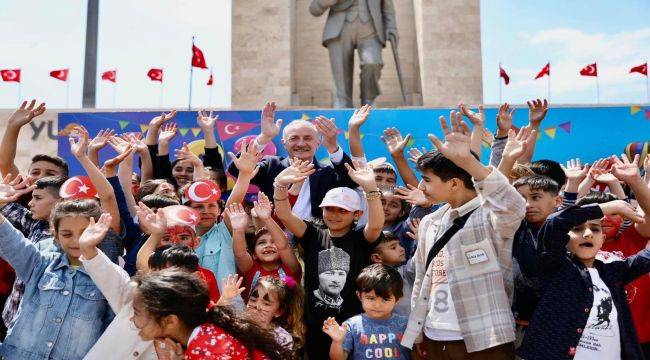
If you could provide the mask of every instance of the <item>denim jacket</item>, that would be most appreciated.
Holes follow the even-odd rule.
[[[70,266],[66,255],[61,251],[38,252],[36,246],[5,220],[0,225],[0,256],[11,264],[19,278],[24,280],[26,286],[21,308],[21,313],[9,330],[4,342],[0,346],[0,356],[6,359],[82,359],[101,335],[113,316],[105,298],[82,267],[75,269]]]

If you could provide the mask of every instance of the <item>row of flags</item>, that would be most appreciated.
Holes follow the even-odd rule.
[[[204,69],[207,69],[205,57],[201,49],[193,44],[192,47],[192,55],[191,66]],[[4,82],[21,82],[21,69],[4,69],[0,71],[0,76]],[[54,70],[49,73],[50,77],[66,82],[70,71],[69,67],[62,69]],[[159,68],[151,68],[146,75],[153,81],[163,82],[163,69]],[[109,70],[101,73],[101,79],[111,82],[116,83],[117,79],[117,69]],[[210,76],[206,85],[210,86],[213,85],[213,75],[211,70]]]
[[[596,77],[598,76],[597,63],[587,65],[578,72],[582,76],[589,76]],[[637,66],[632,67],[629,71],[629,73],[638,73],[648,77],[648,66],[647,62]],[[550,62],[548,62],[538,73],[534,78],[536,80],[545,76],[550,76]],[[499,67],[499,75],[503,80],[506,86],[510,81],[510,77],[500,64]]]

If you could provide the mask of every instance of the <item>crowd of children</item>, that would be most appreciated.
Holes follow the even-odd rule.
[[[170,150],[170,142],[176,135],[175,110],[152,119],[143,137],[105,129],[93,136],[79,124],[68,130],[71,159],[35,153],[29,169],[18,169],[14,163],[19,130],[46,111],[45,104],[24,103],[10,118],[0,144],[0,295],[3,303],[0,357],[4,359],[387,359],[650,359],[650,175],[650,157],[606,155],[590,166],[576,159],[562,165],[552,159],[534,159],[536,136],[549,108],[546,101],[529,101],[529,124],[517,130],[513,125],[513,111],[507,103],[499,108],[493,134],[481,106],[476,113],[463,105],[439,121],[445,138],[428,135],[434,149],[406,149],[411,135],[403,136],[397,128],[387,128],[382,135],[389,159],[366,159],[360,128],[372,118],[370,105],[356,110],[348,121],[349,149],[342,149],[337,142],[339,131],[333,119],[297,120],[284,125],[275,118],[276,104],[268,103],[262,111],[258,138],[241,142],[240,152],[225,150],[230,160],[227,168],[215,138],[216,115],[198,111],[197,122],[206,140],[203,154],[194,154],[187,145]],[[279,135],[288,156],[261,156],[266,145]],[[111,146],[118,155],[100,164],[99,155],[104,147]],[[86,174],[69,177],[68,162],[77,161]],[[328,151],[330,163],[321,163],[313,156],[321,146]],[[490,143],[489,165],[481,162],[482,143]],[[260,188],[258,194],[246,194],[251,184]],[[227,173],[235,179],[233,188],[227,189]]]

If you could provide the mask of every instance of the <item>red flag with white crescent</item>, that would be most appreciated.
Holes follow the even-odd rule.
[[[1,75],[3,81],[6,82],[20,82],[21,70],[19,69],[6,69],[4,70],[0,70],[0,77]]]
[[[75,176],[70,178],[62,184],[59,193],[60,197],[64,199],[81,199],[94,198],[97,194],[96,188],[88,176]]]
[[[103,72],[101,75],[101,79],[104,80],[105,80],[116,83],[116,70],[111,70],[109,71]]]
[[[597,63],[593,63],[586,66],[582,69],[580,71],[580,75],[585,76],[589,76],[596,77],[598,76],[597,69]]]
[[[192,47],[192,61],[191,63],[192,67],[196,67],[206,69],[207,67],[205,58],[203,52],[198,47],[193,44]]]
[[[221,195],[220,190],[218,186],[213,180],[203,179],[192,182],[185,190],[184,193],[183,202],[191,201],[198,203],[212,203],[216,202],[220,199]]]
[[[212,72],[211,72],[208,80],[206,84],[208,86],[212,86],[213,84],[213,76]]]
[[[535,80],[540,78],[544,76],[550,76],[550,63],[547,63],[537,75],[535,78]]]
[[[66,82],[67,80],[69,69],[66,68],[66,69],[55,70],[50,72],[50,76],[56,79]]]
[[[148,71],[147,76],[153,81],[157,81],[162,82],[163,80],[163,69],[152,68]]]
[[[506,72],[502,67],[499,67],[500,71],[500,77],[503,78],[505,85],[508,85],[510,80],[509,76]]]
[[[259,126],[259,123],[232,122],[226,121],[217,121],[217,129],[221,142],[231,138],[245,133],[250,130]]]
[[[164,213],[168,228],[169,227],[179,225],[191,226],[198,225],[200,218],[200,214],[195,210],[187,206],[181,205],[172,205],[160,209]]]

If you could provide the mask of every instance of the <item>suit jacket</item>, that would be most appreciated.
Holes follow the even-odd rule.
[[[314,16],[321,16],[329,7],[329,12],[324,29],[322,42],[323,46],[327,47],[327,41],[338,38],[341,33],[346,20],[346,15],[349,8],[353,5],[355,0],[338,0],[335,5],[329,6],[326,4],[332,0],[312,0],[309,9],[310,13]],[[386,36],[385,31],[389,29],[395,30],[397,29],[395,12],[393,0],[357,0],[360,1],[367,1],[368,9],[370,13],[375,30],[382,45],[385,46],[386,40]]]
[[[327,165],[318,162],[316,158],[312,159],[316,170],[309,178],[310,189],[311,211],[313,216],[322,218],[322,211],[319,206],[328,191],[333,188],[340,187],[345,187],[356,188],[358,186],[349,176],[344,163],[352,164],[350,157],[344,153],[342,161],[336,165]],[[257,164],[260,168],[255,177],[251,180],[251,184],[256,185],[272,200],[274,191],[273,183],[278,174],[286,168],[290,166],[289,158],[276,156],[266,156]],[[228,172],[232,175],[238,177],[238,170],[232,162],[228,168]]]

